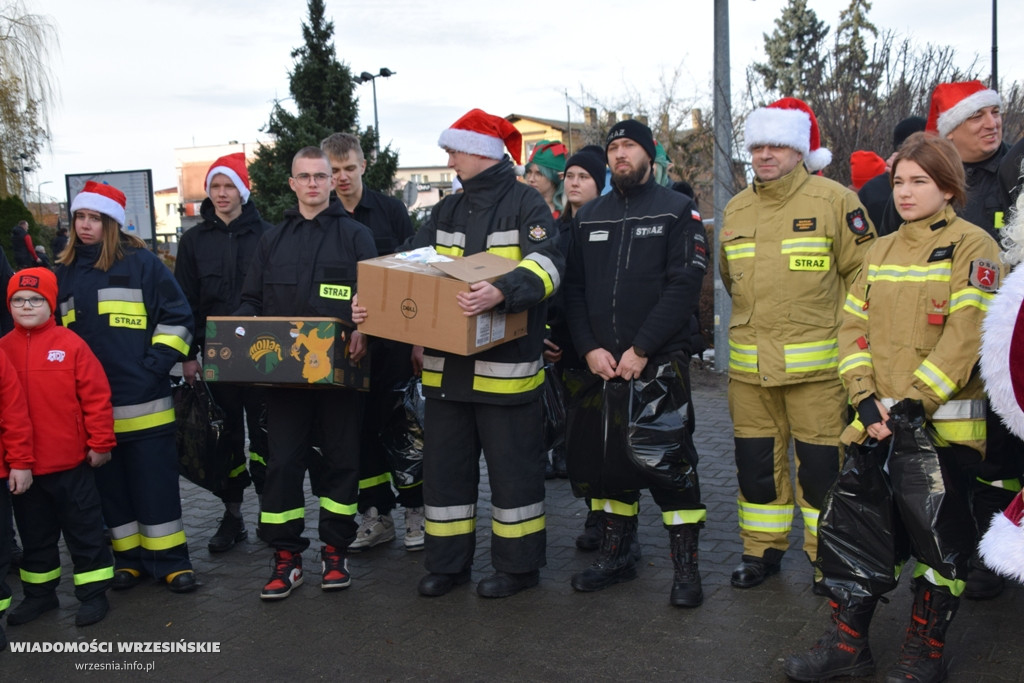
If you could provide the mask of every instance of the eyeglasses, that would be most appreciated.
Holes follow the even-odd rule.
[[[22,308],[26,306],[26,304],[31,308],[40,308],[47,300],[43,297],[31,297],[29,298],[15,297],[10,300],[11,306],[15,308]]]
[[[302,173],[292,176],[295,180],[301,183],[308,183],[312,178],[317,184],[321,184],[325,182],[331,177],[330,174],[322,173],[311,174],[307,173]]]

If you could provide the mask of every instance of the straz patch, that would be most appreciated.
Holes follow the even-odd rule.
[[[528,238],[534,242],[540,242],[548,238],[548,234],[547,229],[540,225],[534,225],[528,231]]]
[[[929,263],[952,259],[954,248],[952,244],[945,247],[938,248],[932,251],[927,260],[928,264]]]
[[[659,237],[664,235],[664,225],[658,225],[656,226],[636,226],[634,229],[634,237],[638,239],[654,237]]]
[[[352,289],[350,286],[326,284],[321,284],[319,290],[319,294],[321,298],[341,300],[350,300],[352,295]]]
[[[815,216],[810,218],[798,218],[793,220],[793,232],[811,232],[816,230],[816,220]]]
[[[831,260],[830,256],[800,256],[792,255],[790,258],[789,269],[793,271],[828,271],[830,268]]]
[[[969,280],[970,284],[985,292],[994,292],[998,289],[999,283],[999,269],[997,264],[992,261],[984,259],[976,259],[971,262]]]
[[[135,316],[120,314],[111,314],[109,318],[109,326],[133,329],[146,329],[147,316]]]
[[[858,208],[846,215],[846,220],[851,231],[856,235],[865,235],[870,230],[870,224],[865,215],[863,209]]]

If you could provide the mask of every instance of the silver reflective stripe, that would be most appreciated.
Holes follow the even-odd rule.
[[[986,405],[984,400],[978,399],[951,400],[938,408],[932,416],[932,420],[953,420],[980,419],[986,417]],[[897,401],[891,398],[883,398],[879,401],[889,410]]]
[[[67,300],[59,304],[59,310],[62,317],[66,315],[69,311],[73,310],[75,306],[74,301],[74,297],[71,297]]]
[[[110,528],[110,534],[113,539],[119,539],[126,538],[138,533],[140,530],[140,526],[137,521],[135,521],[116,527]]]
[[[523,378],[532,377],[539,373],[543,367],[543,359],[538,359],[537,361],[520,363],[504,363],[498,362],[476,361],[474,365],[474,374],[480,376],[500,378]]]
[[[424,354],[423,359],[423,369],[435,372],[443,372],[444,364],[444,357],[435,356]]]
[[[508,231],[495,232],[488,235],[486,241],[486,247],[489,248],[495,246],[519,246],[519,230],[510,230]]]
[[[465,248],[465,240],[466,238],[464,233],[456,233],[438,230],[435,234],[437,246]]]
[[[425,516],[428,520],[441,522],[475,518],[475,504],[450,506],[443,507],[425,506]]]
[[[112,409],[115,420],[121,420],[135,418],[153,414],[169,410],[173,410],[174,404],[172,396],[143,403],[125,406],[116,406]]]
[[[170,335],[182,339],[187,344],[191,344],[192,336],[187,327],[183,326],[177,326],[158,324],[154,330],[154,335]]]
[[[506,524],[513,524],[539,517],[544,514],[544,503],[541,502],[513,509],[504,509],[496,507],[492,507],[492,515],[493,519]]]
[[[169,522],[153,525],[148,525],[138,524],[140,535],[150,538],[160,538],[180,532],[184,530],[183,521],[179,519]]]
[[[539,253],[533,253],[526,256],[525,259],[532,260],[539,264],[544,271],[548,274],[552,281],[553,288],[557,290],[560,285],[560,277],[557,269],[552,261],[547,257]]]
[[[126,301],[130,302],[143,303],[143,293],[141,289],[118,288],[105,288],[97,291],[97,299],[99,302],[108,301]]]

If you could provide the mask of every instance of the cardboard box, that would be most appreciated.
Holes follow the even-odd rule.
[[[370,378],[369,358],[365,356],[357,366],[348,360],[351,324],[336,318],[249,317],[209,316],[207,320],[202,376],[208,381],[281,386],[343,386],[365,391],[369,390]]]
[[[358,327],[362,333],[462,355],[471,355],[527,334],[528,311],[510,314],[493,310],[471,317],[466,317],[457,303],[456,293],[470,290],[470,284],[482,281],[493,281],[517,267],[516,261],[484,252],[463,258],[453,257],[450,262],[428,264],[404,260],[395,254],[358,262],[358,304],[367,308],[368,319]]]

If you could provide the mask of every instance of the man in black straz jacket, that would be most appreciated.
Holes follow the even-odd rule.
[[[317,487],[320,504],[319,535],[324,544],[320,551],[323,567],[321,590],[342,590],[351,584],[346,557],[347,548],[355,539],[359,468],[359,437],[365,398],[356,390],[339,386],[319,389],[272,388],[267,391],[269,457],[260,518],[260,538],[275,548],[274,572],[260,594],[263,600],[284,599],[302,582],[302,553],[311,543],[303,537],[305,497],[303,487],[309,444],[319,444],[322,454]],[[333,181],[328,156],[318,147],[304,147],[294,156],[289,183],[297,198],[298,206],[285,212],[283,223],[262,236],[244,285],[238,315],[313,317],[332,317],[351,322],[358,261],[377,256],[371,231],[350,217],[340,202],[329,199]],[[351,333],[349,352],[356,363],[366,354],[366,340],[359,332]]]
[[[660,508],[670,539],[675,575],[670,604],[685,607],[699,607],[703,599],[697,559],[698,533],[707,516],[700,495],[696,452],[692,442],[693,414],[689,392],[690,321],[698,306],[701,285],[707,266],[707,244],[700,216],[691,198],[656,184],[651,173],[656,144],[649,128],[633,119],[617,123],[607,136],[606,153],[614,191],[583,206],[576,219],[573,244],[568,259],[566,286],[566,315],[576,349],[589,368],[593,382],[604,381],[603,433],[608,433],[602,449],[586,449],[586,461],[572,458],[574,428],[585,423],[570,419],[569,473],[576,490],[591,497],[591,508],[606,513],[600,556],[591,567],[572,577],[572,585],[578,591],[595,591],[636,577],[636,560],[631,548],[635,538],[640,488],[648,488]],[[635,456],[622,425],[636,415],[637,405],[612,406],[607,398],[628,381],[636,404],[637,389],[649,382],[642,396],[672,403],[674,430],[648,439],[647,450],[661,452],[661,464]],[[648,390],[660,384],[665,391],[655,399]],[[653,402],[641,407],[655,409]]]

